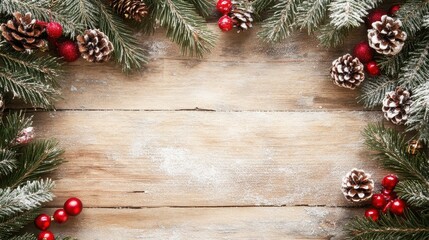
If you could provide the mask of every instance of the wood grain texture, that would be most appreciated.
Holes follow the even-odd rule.
[[[357,92],[335,86],[328,75],[332,60],[350,51],[350,44],[332,51],[317,46],[319,42],[303,33],[295,35],[284,42],[270,46],[257,39],[256,30],[240,34],[221,34],[217,46],[210,55],[203,59],[191,59],[180,56],[176,46],[160,35],[145,40],[145,45],[152,57],[152,61],[143,72],[125,77],[114,65],[88,64],[82,60],[70,65],[62,83],[64,99],[55,106],[60,109],[158,109],[165,110],[202,108],[222,111],[241,110],[312,110],[316,109],[335,110],[358,110],[363,108],[356,102]],[[218,28],[212,24],[210,28]],[[354,39],[362,35],[354,35]],[[358,41],[353,39],[351,43]]]
[[[176,240],[185,239],[299,239],[328,239],[335,240],[344,239],[343,227],[345,222],[358,212],[350,209],[315,207],[272,207],[266,208],[246,207],[244,208],[166,208],[124,209],[84,209],[81,215],[73,219],[65,225],[59,226],[55,224],[51,230],[66,235],[76,236],[81,239],[93,239],[102,240],[125,239],[129,240],[150,239]],[[53,209],[46,209],[47,212],[53,212]]]
[[[65,157],[69,160],[57,173],[57,187],[55,191],[59,198],[51,204],[58,206],[70,195],[76,195],[83,199],[88,207],[195,206],[250,206],[257,205],[280,206],[311,205],[346,206],[340,188],[339,179],[353,167],[374,168],[362,146],[360,132],[369,119],[376,120],[376,114],[357,112],[196,112],[175,111],[171,112],[143,112],[81,111],[76,112],[58,112],[54,114],[40,113],[35,116],[37,130],[45,135],[57,138],[67,150]]]

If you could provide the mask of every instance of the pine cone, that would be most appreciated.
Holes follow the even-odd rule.
[[[148,7],[143,0],[112,0],[111,5],[116,12],[121,15],[127,19],[133,19],[138,22],[141,22],[144,17],[149,13],[148,8]]]
[[[46,46],[46,41],[40,37],[45,30],[42,26],[36,24],[36,19],[32,19],[32,14],[27,12],[24,16],[18,12],[13,13],[13,19],[8,21],[7,23],[3,23],[0,25],[0,29],[5,40],[10,43],[13,48],[17,51],[27,51],[31,52],[33,49],[37,49]]]
[[[361,84],[361,82],[365,79],[364,68],[363,64],[359,60],[358,58],[354,58],[349,53],[333,61],[332,66],[330,73],[334,83],[339,86],[347,88],[354,89]]]
[[[342,191],[346,199],[353,202],[358,202],[365,201],[371,198],[373,194],[374,182],[371,178],[371,174],[367,174],[362,170],[356,169],[352,169],[352,171],[347,174],[343,179],[342,184]]]
[[[401,30],[402,22],[398,19],[394,19],[386,15],[381,16],[381,21],[377,21],[372,24],[372,29],[368,29],[368,39],[369,45],[379,53],[384,55],[391,56],[398,54],[401,50],[404,44],[404,42],[407,38],[407,34]]]
[[[233,20],[233,25],[238,29],[238,33],[239,32],[243,30],[246,30],[253,27],[252,23],[253,21],[253,9],[252,5],[248,2],[244,0],[245,1],[236,1],[232,0],[232,8],[229,14],[228,14],[231,19]]]
[[[410,111],[410,106],[412,101],[410,96],[410,92],[400,87],[398,87],[393,91],[386,93],[383,103],[382,111],[383,111],[385,118],[395,124],[402,124],[406,122]]]
[[[112,44],[109,40],[108,36],[107,36],[102,32],[97,29],[90,29],[85,31],[83,35],[76,36],[77,41],[79,50],[83,58],[90,62],[104,62],[109,60],[114,49]]]

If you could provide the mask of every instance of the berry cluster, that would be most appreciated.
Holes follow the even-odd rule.
[[[406,207],[406,203],[403,200],[399,199],[394,191],[394,189],[398,182],[398,176],[390,174],[383,178],[382,183],[383,188],[379,194],[374,194],[372,197],[372,207],[366,210],[365,217],[370,218],[375,221],[377,221],[381,212],[384,213],[390,212],[396,215],[402,215]]]
[[[380,69],[377,63],[374,59],[374,51],[369,45],[367,41],[364,41],[357,44],[354,48],[353,52],[353,56],[358,58],[364,65],[365,63],[365,68],[367,72],[370,76],[375,76],[380,75]],[[381,17],[384,15],[394,16],[399,9],[401,5],[393,5],[388,12],[381,9],[376,9],[368,14],[366,21],[367,27],[372,29],[371,24],[377,21],[381,21]]]
[[[234,25],[232,18],[228,16],[232,8],[232,4],[231,0],[218,0],[217,4],[216,5],[217,10],[223,15],[218,21],[218,25],[221,30],[224,31],[231,31]]]
[[[54,240],[55,238],[53,233],[47,230],[50,226],[52,220],[60,224],[66,222],[69,216],[75,216],[81,213],[83,207],[82,202],[78,198],[72,197],[67,200],[64,204],[64,207],[55,211],[52,217],[46,214],[41,214],[36,217],[34,222],[36,227],[42,230],[39,234],[37,240]]]

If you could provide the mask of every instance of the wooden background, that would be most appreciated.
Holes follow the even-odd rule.
[[[51,177],[57,180],[55,201],[48,205],[46,211],[50,214],[70,196],[82,198],[85,208],[82,214],[62,226],[52,228],[55,234],[71,235],[83,240],[130,239],[344,239],[342,228],[351,216],[363,213],[363,209],[355,208],[344,200],[340,188],[342,177],[354,167],[363,168],[372,173],[378,183],[384,172],[370,158],[362,142],[361,131],[368,122],[380,120],[382,115],[377,111],[365,111],[356,101],[357,92],[335,86],[330,80],[329,69],[334,58],[351,51],[352,46],[366,35],[362,32],[357,33],[348,40],[348,45],[329,50],[318,47],[317,40],[304,34],[296,34],[280,44],[267,45],[258,40],[256,33],[258,29],[238,34],[234,32],[222,33],[212,23],[209,27],[220,33],[220,37],[212,54],[203,59],[194,59],[181,56],[177,47],[165,38],[162,31],[152,37],[141,36],[142,44],[150,52],[152,60],[143,72],[129,76],[123,75],[115,65],[88,64],[82,60],[70,65],[62,83],[63,99],[56,105],[57,112],[35,112],[35,126],[39,137],[56,137],[66,151],[65,157],[68,161]]]

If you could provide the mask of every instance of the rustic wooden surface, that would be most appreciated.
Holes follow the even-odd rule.
[[[342,176],[353,167],[371,170],[375,179],[379,179],[384,172],[369,159],[369,153],[365,150],[360,133],[367,123],[381,119],[379,112],[364,111],[356,101],[357,92],[339,88],[332,84],[328,76],[329,66],[334,58],[347,52],[360,37],[352,37],[350,44],[334,50],[319,48],[316,40],[303,34],[294,35],[282,43],[270,47],[257,40],[256,30],[238,35],[232,32],[220,35],[216,50],[204,59],[193,59],[181,56],[176,46],[164,38],[162,32],[152,37],[141,36],[142,42],[153,57],[146,71],[125,77],[115,65],[94,65],[79,61],[70,65],[62,83],[64,99],[57,103],[57,112],[35,112],[35,125],[40,137],[56,137],[66,149],[65,157],[68,161],[52,176],[57,180],[56,199],[45,211],[52,212],[71,196],[77,196],[83,200],[85,208],[81,215],[61,227],[53,227],[55,232],[75,236],[81,239],[335,239],[344,239],[343,226],[352,215],[362,214],[362,210],[352,208],[343,198],[339,189]]]

